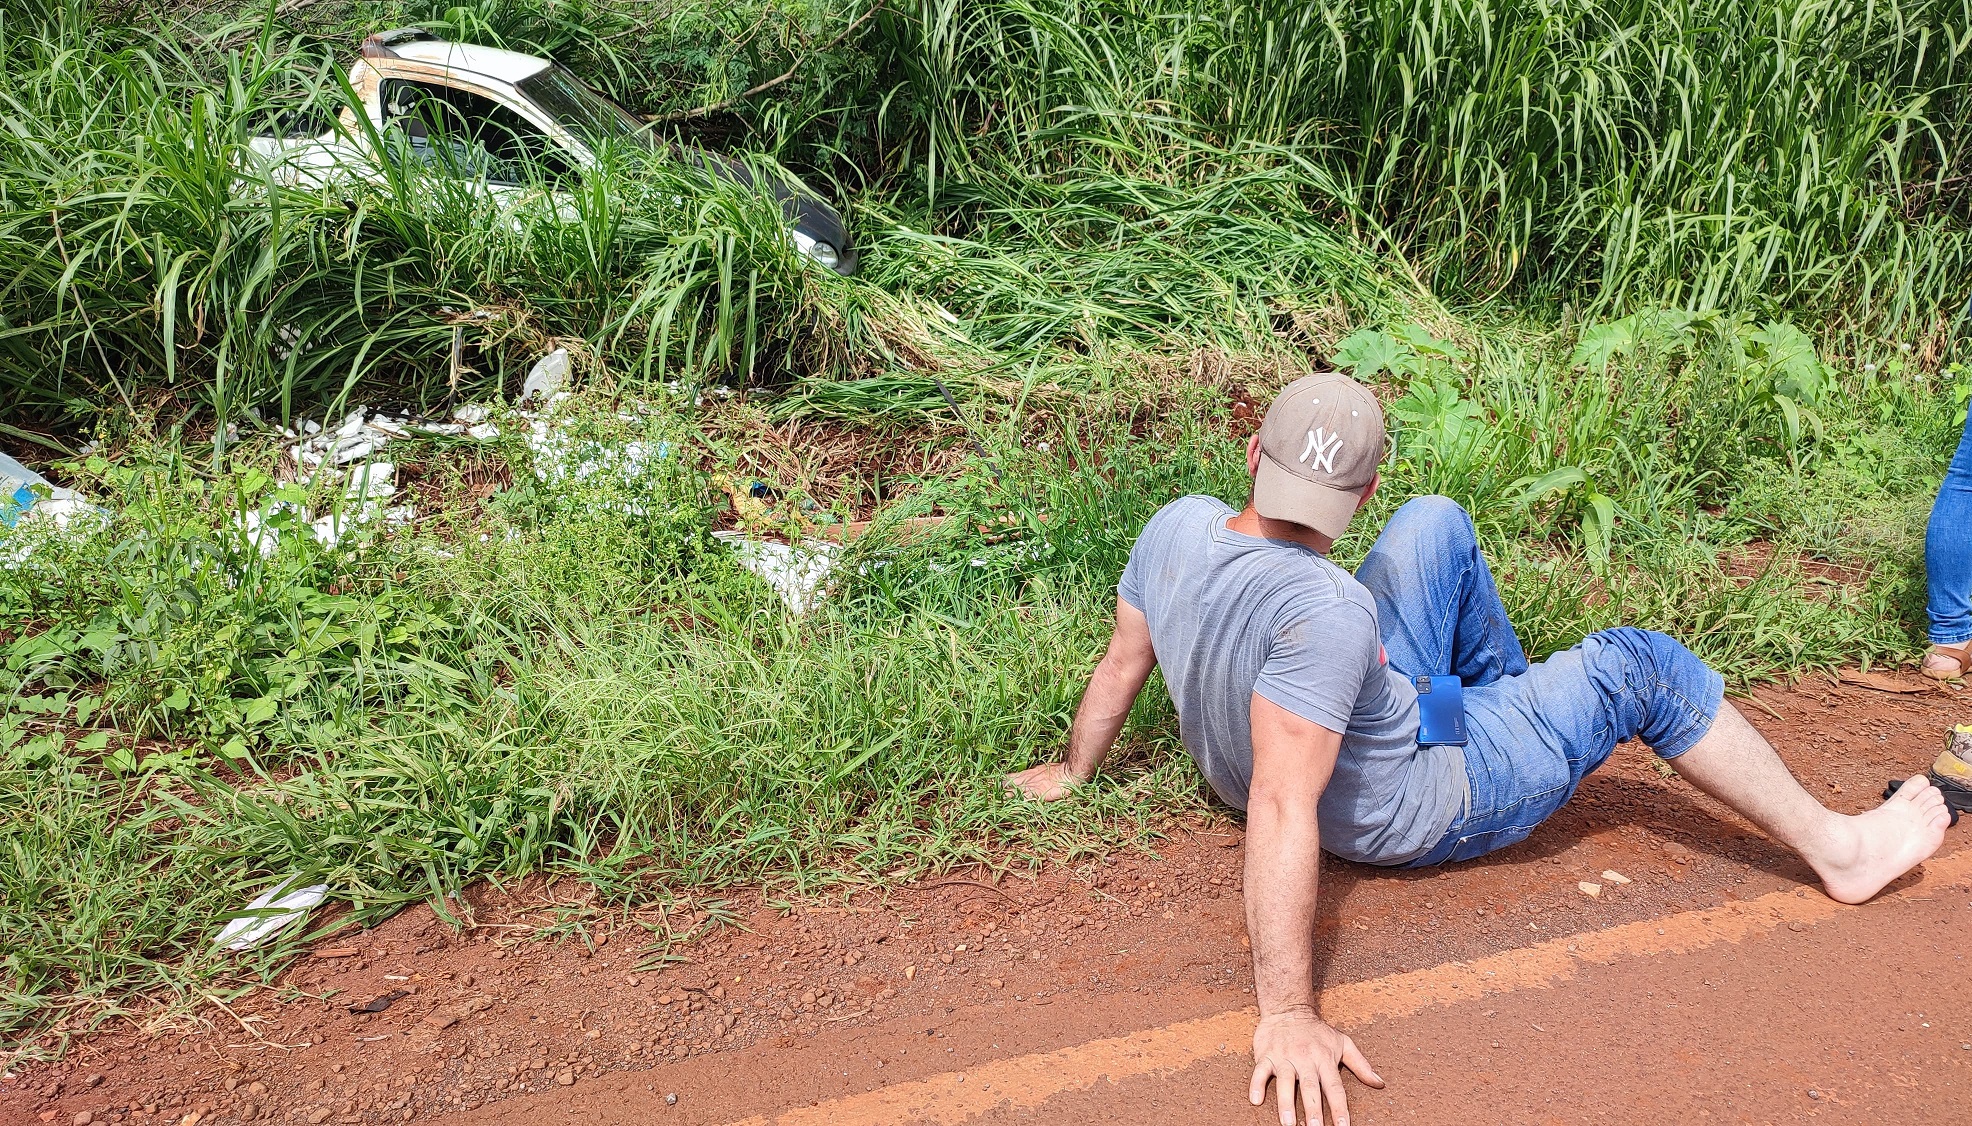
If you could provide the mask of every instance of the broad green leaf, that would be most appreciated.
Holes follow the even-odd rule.
[[[1466,358],[1464,353],[1449,341],[1437,338],[1418,324],[1410,323],[1398,329],[1397,337],[1420,353],[1434,354],[1454,363],[1463,362]]]
[[[1397,370],[1403,358],[1403,350],[1396,340],[1388,334],[1379,330],[1364,328],[1352,333],[1339,344],[1333,358],[1337,366],[1348,369],[1356,378],[1366,380],[1385,370]]]
[[[1572,465],[1558,468],[1536,478],[1523,478],[1515,482],[1512,488],[1518,492],[1516,507],[1525,508],[1555,492],[1564,492],[1575,487],[1589,484],[1589,478],[1583,470]]]
[[[1764,364],[1773,378],[1773,392],[1801,404],[1814,406],[1833,383],[1831,371],[1817,356],[1812,339],[1798,327],[1788,322],[1768,322],[1749,337],[1754,356]]]
[[[1612,499],[1590,487],[1582,519],[1585,547],[1592,568],[1600,573],[1606,569],[1609,560],[1618,510]]]

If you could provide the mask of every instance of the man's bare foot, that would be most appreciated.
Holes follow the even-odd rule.
[[[1831,899],[1857,905],[1873,897],[1884,887],[1935,853],[1941,845],[1950,819],[1942,794],[1922,774],[1910,778],[1882,805],[1861,815],[1841,818],[1839,824],[1846,840],[1831,850],[1832,861],[1812,862]]]

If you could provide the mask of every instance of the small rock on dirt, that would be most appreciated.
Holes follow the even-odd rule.
[[[427,1015],[423,1018],[423,1024],[441,1030],[446,1029],[457,1023],[459,1019],[455,1014],[434,1012]]]
[[[1605,870],[1601,873],[1601,877],[1604,882],[1619,885],[1628,884],[1632,882],[1629,878],[1614,870]]]
[[[674,1105],[678,1102],[678,1097],[676,1093],[667,1093],[665,1097],[665,1101],[667,1105]]]
[[[1586,881],[1582,881],[1577,883],[1579,890],[1585,895],[1592,898],[1599,897],[1602,891],[1602,885]]]
[[[569,1086],[573,1084],[575,1080],[574,1073],[570,1070],[565,1069],[557,1073],[556,1078],[557,1085],[565,1086]]]
[[[100,1073],[91,1073],[85,1078],[85,1086],[92,1088],[102,1085],[105,1081],[105,1076]]]
[[[94,1121],[94,1116],[92,1112],[84,1110],[75,1114],[72,1120],[75,1126],[91,1126]]]

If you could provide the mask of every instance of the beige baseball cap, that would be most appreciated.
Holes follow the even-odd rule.
[[[1260,461],[1254,484],[1254,506],[1261,516],[1302,524],[1332,538],[1342,537],[1385,453],[1384,415],[1374,395],[1354,378],[1338,373],[1321,373],[1300,378],[1283,389],[1266,412],[1260,431]]]

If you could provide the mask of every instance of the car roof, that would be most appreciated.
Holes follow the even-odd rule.
[[[404,60],[439,66],[452,70],[468,72],[509,83],[515,83],[546,70],[553,64],[548,60],[517,52],[485,46],[453,43],[435,39],[393,44],[391,50],[395,56]]]

